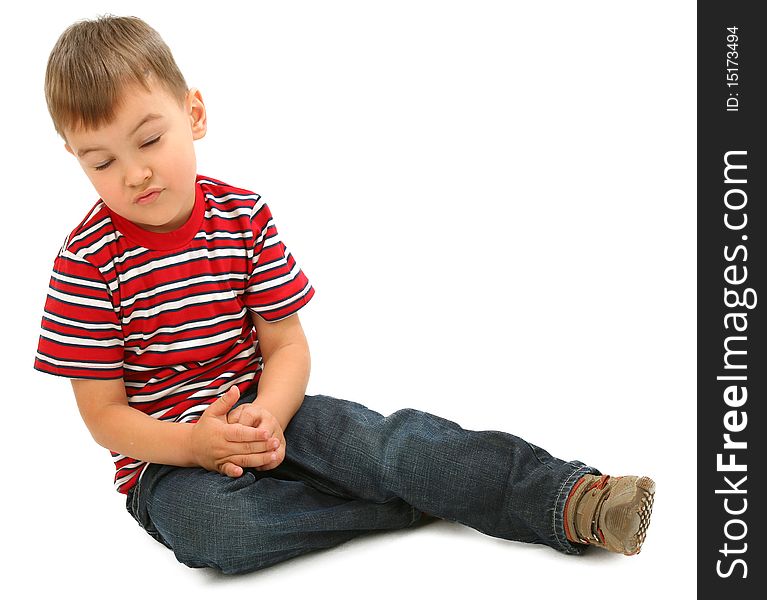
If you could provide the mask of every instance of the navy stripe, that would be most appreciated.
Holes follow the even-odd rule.
[[[253,273],[250,279],[251,280],[255,278],[260,278],[269,273],[279,269],[285,270],[284,276],[288,274],[292,271],[295,261],[291,262],[292,257],[289,252],[285,251],[284,254],[285,261],[282,260],[283,257],[279,257],[269,262],[258,262],[258,273]],[[259,283],[265,283],[277,277],[271,277]],[[271,265],[274,265],[269,268],[264,269],[263,267],[267,267]]]
[[[45,312],[60,317],[67,320],[82,324],[86,328],[91,332],[96,331],[102,331],[101,329],[94,329],[93,326],[94,325],[93,321],[84,321],[73,317],[69,315],[62,315],[48,308]],[[43,316],[42,321],[51,323],[60,328],[66,327],[74,328],[77,326],[66,323],[61,323],[53,320],[44,315]],[[114,325],[121,329],[120,325],[115,315],[115,321],[109,325]],[[116,331],[113,328],[103,329],[103,331]],[[53,329],[49,329],[50,331],[54,331]],[[114,315],[112,311],[109,312]]]
[[[61,277],[67,277],[79,279],[84,281],[88,281],[93,283],[98,284],[103,287],[106,283],[103,278],[93,279],[89,277],[84,277],[79,275],[75,275],[71,273],[65,273],[56,269],[55,266],[52,270],[53,273]],[[83,263],[69,259],[65,257],[61,257],[60,260],[66,260],[74,264],[82,265]],[[57,281],[61,281],[61,279],[56,278]],[[96,267],[90,265],[95,269]],[[68,283],[67,281],[62,283]]]
[[[142,335],[150,336],[149,339],[141,339],[141,341],[152,343],[163,343],[152,340],[153,337],[170,336],[185,336],[189,332],[193,332],[199,330],[209,330],[219,326],[234,322],[238,322],[247,324],[247,308],[245,315],[231,314],[231,318],[225,319],[214,324],[207,324],[186,328],[182,331],[178,332],[169,332],[157,333],[161,328],[174,326],[168,325],[163,325],[159,327],[152,332],[148,333],[142,333]],[[131,336],[136,334],[132,334],[125,338],[126,345],[135,343]],[[215,334],[230,330],[234,331],[234,328],[225,328]],[[242,326],[237,329],[242,329]]]
[[[114,324],[118,324],[117,317],[114,309],[108,309],[89,306],[68,301],[57,298],[52,298],[57,302],[61,304],[77,307],[79,309],[105,313],[110,314],[111,318],[107,320],[103,320],[99,322]],[[109,300],[101,299],[100,300],[105,302]]]
[[[308,290],[296,300],[293,301],[278,308],[263,310],[263,312],[267,314],[274,313],[291,312],[293,307],[306,301],[307,297],[310,295],[313,288],[310,286]],[[272,305],[276,302],[269,302],[271,303],[262,305],[256,304],[249,304],[249,307],[256,312],[263,318],[268,321],[272,321],[272,319],[268,319],[258,310]],[[286,314],[284,317],[290,316]]]
[[[226,215],[214,213],[210,210],[211,213],[209,217],[205,217],[209,220],[213,220],[234,221],[241,219],[245,219],[250,220],[250,214],[240,214],[228,216]],[[215,209],[221,212],[230,212],[219,209]],[[243,208],[248,208],[246,207],[240,207]]]
[[[125,352],[138,356],[164,356],[193,351],[199,348],[207,348],[213,346],[224,345],[228,348],[233,346],[242,339],[238,336],[233,336],[227,339],[209,343],[200,343],[195,346],[177,349],[173,349],[153,350],[149,349],[141,350],[139,355],[131,346],[127,345],[125,347]],[[204,338],[194,338],[202,340]],[[183,340],[186,341],[195,341],[193,340]]]
[[[163,303],[157,299],[162,295],[167,295],[182,291],[188,291],[196,287],[202,288],[206,286],[214,286],[219,293],[226,290],[222,287],[230,282],[243,283],[248,280],[237,277],[215,281],[199,281],[176,287],[158,292],[159,288],[169,285],[174,284],[189,278],[173,281],[162,282],[155,286],[150,288],[143,289],[132,296],[123,298],[122,304],[126,305],[131,304],[127,308],[135,310],[135,304],[146,300],[148,298],[143,298],[135,300],[136,296],[150,294],[153,301],[152,305],[156,306]],[[195,275],[193,277],[207,276],[223,276],[228,274],[224,272],[222,273],[215,273]],[[242,293],[241,290],[231,289],[236,293]]]
[[[243,256],[225,256],[213,257],[209,256],[193,257],[180,262],[175,262],[165,265],[154,267],[149,271],[133,278],[138,279],[141,277],[145,277],[151,273],[161,272],[167,269],[172,269],[197,262],[208,262],[224,260],[242,259],[249,260],[247,256],[247,248],[243,245],[235,246],[226,248],[242,250]],[[138,268],[144,267],[152,263],[189,253],[190,249],[186,248],[184,252],[171,255],[164,255],[162,258],[154,257],[146,261],[128,265],[124,265],[123,274]],[[130,285],[132,279],[125,282],[125,285]],[[220,248],[208,248],[213,251]],[[191,250],[201,250],[206,247],[200,248]],[[202,272],[199,275],[207,274]]]
[[[103,281],[99,287],[94,287],[83,285],[68,281],[63,281],[59,279],[53,279],[49,286],[51,289],[62,293],[105,302],[112,302],[112,294]]]
[[[122,376],[108,376],[100,377],[93,375],[83,374],[79,374],[74,378],[78,379],[95,380],[113,380],[122,379]],[[46,370],[41,368],[36,364],[33,369],[46,374],[50,374],[72,378],[72,375],[64,375],[58,372],[54,372],[51,370]],[[55,365],[50,366],[57,371],[62,371],[62,368]],[[51,363],[38,359],[42,363],[47,365]],[[70,370],[70,366],[63,369]],[[108,371],[104,371],[104,375],[107,375]],[[77,369],[88,370],[85,368],[79,368]],[[117,367],[115,371],[119,370]]]
[[[124,348],[123,343],[106,346],[95,346],[92,344],[80,344],[60,341],[41,334],[51,345],[78,348],[82,348],[90,350],[98,350],[102,352],[107,351],[114,351],[123,354]],[[65,359],[71,362],[77,362],[98,364],[98,362],[89,358],[87,359],[76,359],[78,360]],[[103,340],[97,340],[100,341],[121,341],[120,338],[110,338]],[[117,361],[113,360],[111,361],[101,361],[105,364]],[[69,337],[78,337],[76,336],[66,336]],[[49,356],[53,355],[47,354]],[[61,360],[66,360],[62,358]]]
[[[219,195],[215,195],[210,192],[206,192],[205,196],[210,199],[219,200],[233,194],[243,196],[244,198],[233,199],[232,201],[239,201],[248,202],[253,201],[253,203],[257,202],[261,197],[259,194],[246,191],[247,190],[241,190],[232,186],[223,185],[237,191],[230,191]],[[224,204],[222,201],[217,204]]]
[[[188,401],[191,391],[187,389],[183,391],[165,395],[155,400],[143,401],[140,398],[141,394],[134,394],[131,398],[138,397],[135,403],[141,405],[142,409],[148,412],[154,412],[168,406],[172,407],[179,402]],[[193,372],[194,376],[181,380],[179,387],[184,387],[197,381],[207,380],[208,378],[217,379],[221,376],[215,374],[221,365],[217,362],[201,372],[197,371]],[[257,377],[260,370],[259,365],[263,364],[261,358],[257,361],[253,361],[253,355],[238,360],[243,363],[251,369],[255,367],[254,378]],[[145,395],[152,395],[158,392],[153,391]],[[233,356],[227,361],[231,363]],[[200,402],[206,399],[200,398]],[[129,390],[133,388],[125,388]]]
[[[79,256],[78,252],[90,246],[108,236],[113,236],[118,237],[117,232],[111,219],[106,212],[105,217],[101,217],[102,223],[99,227],[90,232],[82,238],[73,242],[71,238],[80,236],[87,230],[91,228],[96,223],[83,224],[80,231],[73,235],[71,235],[63,249]],[[108,228],[110,231],[106,232],[101,231]],[[77,247],[77,251],[72,249]]]
[[[130,323],[124,326],[127,327],[134,323],[149,319],[155,319],[160,317],[189,309],[190,307],[194,307],[206,304],[210,304],[212,305],[229,301],[228,299],[224,299],[216,301],[205,300],[201,300],[178,308],[170,309],[166,309],[149,316],[139,316],[133,317],[132,313],[124,315],[123,319],[129,319]],[[182,321],[175,324],[171,323],[167,323],[163,326],[177,327],[187,322],[188,321]],[[148,310],[149,309],[140,307],[138,308],[134,308],[133,312],[144,310]]]
[[[273,216],[268,208],[267,204],[262,204],[255,213],[252,214],[251,222],[256,222],[258,216],[260,216],[261,212],[265,210],[268,211],[270,216],[264,221],[264,226],[259,228],[261,232],[270,228],[275,227],[273,220]]]

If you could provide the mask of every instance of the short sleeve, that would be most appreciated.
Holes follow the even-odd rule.
[[[114,379],[123,377],[123,338],[121,324],[107,283],[98,269],[84,259],[64,249],[55,260],[41,324],[41,332],[34,366],[37,370],[59,376],[84,379]]]
[[[252,269],[244,295],[244,300],[247,307],[264,319],[271,322],[283,319],[291,315],[307,304],[314,294],[314,289],[292,255],[281,240],[271,214],[269,207],[259,198],[254,207],[251,219],[254,243]]]

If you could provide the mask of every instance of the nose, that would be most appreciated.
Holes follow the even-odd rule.
[[[125,184],[129,187],[139,187],[141,186],[152,177],[152,171],[149,166],[141,162],[134,161],[126,166],[124,174],[125,180]]]

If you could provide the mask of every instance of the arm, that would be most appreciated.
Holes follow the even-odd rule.
[[[72,380],[72,385],[82,418],[94,439],[99,445],[118,453],[144,461],[186,467],[198,466],[232,476],[239,476],[242,471],[235,466],[252,467],[261,466],[270,460],[266,453],[268,436],[265,431],[238,424],[226,424],[226,413],[240,396],[236,386],[209,406],[196,424],[165,422],[151,417],[129,406],[122,378],[109,380]]]
[[[241,405],[228,414],[228,422],[263,428],[280,442],[269,447],[273,457],[256,470],[268,470],[276,468],[285,459],[286,447],[284,431],[302,404],[310,372],[310,356],[307,342],[297,314],[293,314],[289,317],[275,322],[268,322],[256,315],[254,320],[264,361],[264,369],[258,384],[258,394],[253,403]]]
[[[310,374],[310,356],[308,344],[297,313],[276,322],[269,322],[254,314],[253,319],[256,329],[260,348],[264,361],[264,367],[258,385],[258,395],[253,404],[264,408],[275,417],[283,431],[302,404]],[[229,422],[238,422],[231,418]]]

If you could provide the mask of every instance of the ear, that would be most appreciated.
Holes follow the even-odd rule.
[[[67,152],[68,152],[74,156],[74,152],[67,142],[66,144],[66,141],[64,146]]]
[[[203,138],[207,131],[207,119],[205,106],[201,94],[199,90],[195,88],[191,88],[187,93],[186,102],[186,111],[189,117],[193,139],[196,140]]]

